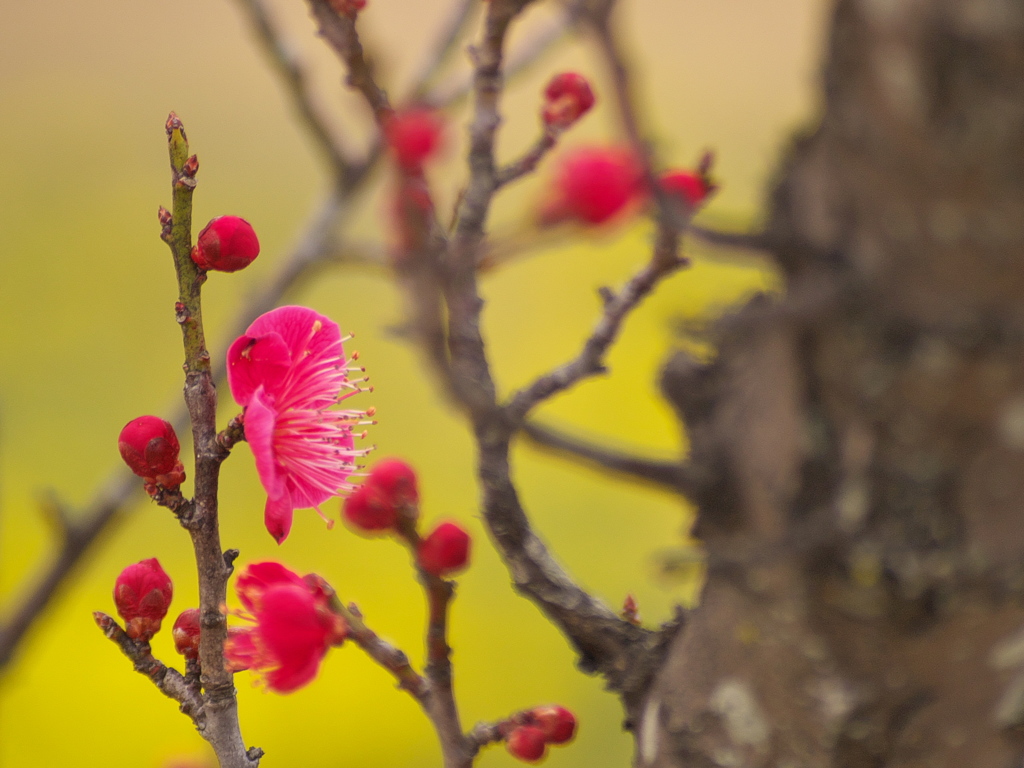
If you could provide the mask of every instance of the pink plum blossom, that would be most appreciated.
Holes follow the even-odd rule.
[[[245,628],[232,627],[224,651],[228,669],[235,671],[247,669],[261,673],[268,689],[281,693],[291,692],[311,682],[317,674],[320,664],[330,647],[342,644],[347,634],[347,628],[343,619],[331,611],[320,577],[312,575],[304,579],[275,561],[251,564],[241,572],[236,583],[236,590],[246,610],[235,613],[254,624]]]
[[[325,501],[352,488],[347,479],[356,469],[355,461],[367,451],[355,449],[353,428],[364,423],[371,412],[329,409],[362,389],[347,377],[350,370],[337,323],[307,307],[284,306],[262,315],[232,344],[227,353],[228,381],[234,400],[245,409],[243,419],[246,439],[253,453],[257,471],[268,496],[265,511],[266,528],[279,544],[289,535],[294,509],[316,507]]]

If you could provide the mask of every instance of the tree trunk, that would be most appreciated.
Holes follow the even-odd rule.
[[[639,766],[906,767],[1004,768],[1021,765],[1024,737],[1024,7],[1018,0],[838,0],[825,73],[825,110],[816,131],[796,141],[780,173],[767,228],[788,288],[777,300],[758,299],[721,323],[718,358],[709,364],[673,357],[664,372],[663,389],[687,424],[695,473],[702,479],[696,533],[706,545],[709,572],[700,607],[687,618],[635,719]]]

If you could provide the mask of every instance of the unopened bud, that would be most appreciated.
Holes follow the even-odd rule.
[[[258,256],[260,249],[257,237],[252,227],[246,220],[236,216],[222,216],[212,219],[198,236],[196,244],[191,253],[192,260],[200,269],[227,272],[237,271],[247,266]]]
[[[183,467],[179,459],[180,445],[173,428],[168,422],[158,417],[146,415],[136,418],[127,424],[120,433],[118,443],[120,454],[133,473],[142,478],[148,483],[170,488],[177,487],[185,478]]]
[[[375,488],[368,483],[364,483],[353,491],[343,502],[343,515],[346,521],[360,533],[376,533],[394,529],[398,521],[398,513],[394,505],[385,502]]]
[[[347,16],[354,19],[358,13],[366,6],[367,0],[329,0],[331,6],[338,14]]]
[[[399,166],[408,173],[421,173],[423,163],[440,148],[444,125],[437,113],[432,110],[423,108],[415,108],[394,113],[388,120],[384,129],[387,142]]]
[[[575,715],[565,708],[557,705],[546,705],[532,709],[529,714],[534,725],[542,731],[546,742],[554,744],[563,744],[568,742],[574,737],[577,724]]]
[[[543,732],[538,727],[526,725],[515,728],[508,736],[506,742],[507,751],[514,757],[525,762],[539,762],[546,754],[546,740]]]
[[[659,180],[659,184],[665,192],[681,201],[688,212],[699,207],[716,187],[705,174],[686,171],[671,171],[664,174]]]
[[[591,226],[604,224],[630,208],[632,203],[645,195],[642,167],[632,150],[619,147],[580,147],[562,157],[557,169],[553,184],[540,213],[541,223],[550,224],[571,219]]]
[[[190,608],[181,612],[175,622],[172,629],[172,635],[176,651],[187,659],[193,660],[198,659],[200,638],[200,611],[196,608]]]
[[[400,459],[391,457],[382,460],[376,463],[370,472],[366,484],[373,486],[378,492],[384,501],[399,509],[415,507],[419,500],[416,474],[410,465]]]
[[[555,76],[548,85],[545,91],[545,100],[541,114],[544,124],[552,128],[564,129],[570,126],[591,109],[595,102],[594,94],[587,79],[578,73],[566,72]]]
[[[420,544],[418,551],[418,561],[421,568],[428,573],[437,576],[448,575],[465,567],[469,562],[470,539],[469,534],[457,524],[450,522],[444,522],[437,526]]]
[[[148,641],[157,633],[172,601],[173,589],[171,580],[162,568],[156,558],[151,558],[125,568],[116,579],[113,595],[118,614],[126,621],[126,634],[132,639]]]

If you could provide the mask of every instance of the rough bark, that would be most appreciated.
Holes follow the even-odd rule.
[[[1024,749],[1024,123],[1024,5],[1008,0],[838,0],[825,70],[825,108],[818,128],[796,141],[780,172],[769,216],[768,239],[788,282],[784,297],[756,300],[721,325],[719,356],[709,364],[675,356],[664,369],[663,389],[688,426],[699,511],[695,531],[707,547],[708,575],[701,606],[689,615],[636,716],[639,766],[1019,767]]]

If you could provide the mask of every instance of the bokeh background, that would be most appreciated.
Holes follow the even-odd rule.
[[[158,238],[157,205],[170,203],[163,123],[170,108],[180,114],[202,163],[194,206],[197,225],[225,212],[246,216],[260,233],[264,255],[245,273],[211,276],[204,295],[209,337],[219,355],[229,321],[251,293],[273,274],[325,188],[318,157],[233,0],[100,0],[48,3],[3,1],[0,28],[0,435],[0,607],[20,593],[52,549],[52,532],[39,511],[38,496],[50,487],[71,505],[84,503],[119,466],[115,443],[121,426],[139,413],[167,413],[181,393],[181,336],[173,320],[174,280],[167,248]],[[414,350],[388,330],[401,320],[399,295],[384,273],[342,266],[290,296],[333,317],[350,333],[376,388],[359,403],[377,407],[376,456],[402,455],[418,467],[427,520],[453,516],[469,526],[475,538],[474,564],[461,579],[452,621],[457,687],[466,726],[537,703],[557,702],[573,708],[582,723],[578,740],[548,757],[550,766],[627,765],[631,748],[617,700],[575,669],[571,649],[531,604],[515,595],[478,519],[471,444],[461,418],[447,410]],[[732,228],[756,225],[766,184],[790,133],[813,120],[827,0],[628,0],[620,12],[651,134],[667,164],[690,164],[707,146],[716,149],[721,192],[702,215],[703,222]],[[172,616],[197,602],[189,539],[165,510],[141,502],[94,548],[0,679],[0,767],[128,765],[157,768],[210,757],[204,744],[172,702],[159,695],[97,631],[90,612],[114,610],[110,594],[115,574],[128,563],[156,555],[176,581]],[[523,498],[540,532],[579,581],[615,605],[633,592],[650,624],[667,619],[676,603],[692,601],[696,581],[661,576],[665,552],[684,545],[689,512],[676,497],[594,473],[519,445],[513,465]],[[426,766],[440,763],[433,734],[412,700],[354,646],[331,651],[316,683],[284,698],[254,688],[247,673],[238,675],[244,738],[266,750],[269,767]],[[723,258],[690,244],[695,266],[670,280],[634,315],[611,356],[612,376],[588,383],[544,406],[544,419],[625,448],[671,457],[684,446],[677,425],[656,391],[658,367],[678,339],[678,322],[715,313],[754,290],[773,287],[772,277],[749,257]],[[650,227],[640,224],[568,239],[530,254],[485,278],[486,332],[499,381],[506,392],[573,354],[597,315],[596,287],[623,282],[646,256]],[[421,660],[424,605],[406,555],[390,541],[360,539],[340,525],[329,533],[313,512],[299,512],[289,541],[279,549],[261,525],[263,497],[247,447],[239,446],[223,474],[223,541],[242,550],[242,562],[275,557],[302,572],[317,570],[360,607],[373,627]],[[372,0],[359,24],[393,98],[401,97],[450,10],[442,0]],[[592,75],[599,98],[607,92],[605,72],[586,39],[571,39],[511,84],[499,154],[508,160],[534,139],[539,90],[551,73],[570,68]],[[325,105],[357,154],[371,137],[363,105],[340,86],[340,70],[318,39],[301,0],[281,0],[274,13],[313,69]],[[522,232],[546,183],[543,171],[499,198],[493,221],[496,231]],[[431,175],[441,210],[448,210],[463,178],[461,108],[451,111],[450,150]],[[363,242],[387,243],[383,170],[352,213],[350,234]],[[607,98],[563,142],[613,141],[621,134]],[[541,4],[515,32],[513,42],[525,40],[548,14]],[[157,657],[176,662],[167,630],[153,641]],[[515,764],[498,746],[479,761],[485,768]],[[460,54],[448,74],[454,83],[467,71]]]

